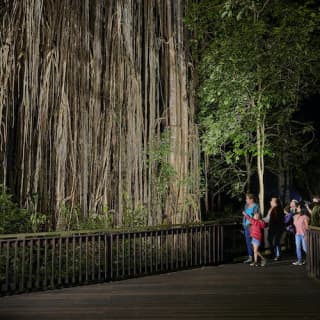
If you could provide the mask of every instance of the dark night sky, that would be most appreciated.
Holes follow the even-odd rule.
[[[319,108],[320,102],[320,95],[316,95],[312,97],[307,99],[303,102],[300,110],[297,114],[297,119],[303,121],[309,121],[313,122],[315,127],[317,130],[317,137],[320,138],[320,112]]]
[[[320,94],[312,96],[301,103],[300,111],[295,115],[296,120],[301,121],[311,122],[315,129],[315,138],[311,147],[312,152],[313,150],[313,156],[309,162],[306,165],[304,169],[305,175],[305,179],[309,179],[309,184],[311,187],[313,193],[319,193],[320,187],[320,112],[319,108],[320,102]],[[304,189],[305,184],[300,181],[295,181],[294,186],[296,186],[300,193],[306,197],[311,193]]]

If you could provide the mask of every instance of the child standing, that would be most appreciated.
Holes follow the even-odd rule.
[[[246,244],[248,255],[248,259],[243,262],[245,263],[252,263],[253,261],[253,257],[252,240],[250,234],[250,221],[244,217],[243,218],[243,225]],[[246,197],[246,203],[244,211],[247,215],[253,218],[255,212],[259,212],[259,207],[256,202],[253,194],[247,194]]]
[[[253,218],[249,216],[246,212],[243,212],[243,214],[248,221],[250,221],[251,226],[250,230],[250,234],[252,239],[252,243],[254,255],[254,261],[249,265],[252,266],[258,266],[258,257],[262,258],[261,259],[261,266],[265,266],[266,264],[266,260],[261,254],[259,251],[259,248],[261,244],[263,237],[263,230],[266,226],[266,224],[261,218],[261,216],[259,212],[255,212]]]
[[[297,208],[297,213],[294,217],[294,224],[296,231],[295,239],[296,245],[296,247],[297,261],[293,263],[293,265],[300,266],[305,264],[305,263],[302,258],[302,249],[306,254],[307,252],[306,239],[305,240],[306,232],[307,228],[308,230],[309,221],[308,212],[307,208],[304,203],[299,203],[298,207]]]

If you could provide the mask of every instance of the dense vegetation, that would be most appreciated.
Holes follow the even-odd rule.
[[[197,127],[194,122],[194,107],[184,25],[182,20],[185,8],[185,1],[165,1],[136,0],[120,1],[90,0],[75,1],[37,0],[33,1],[5,0],[0,3],[0,183],[6,186],[20,207],[45,213],[48,228],[63,230],[70,229],[84,221],[112,221],[112,225],[178,223],[199,220],[199,149]]]
[[[266,201],[266,174],[276,177],[277,193],[287,201],[293,184],[305,190],[308,196],[319,191],[319,129],[301,115],[305,101],[319,94],[320,66],[320,14],[318,1],[232,0],[142,0],[114,1],[94,0],[72,1],[36,0],[32,1],[5,0],[0,2],[0,233],[148,225],[200,221],[200,197],[204,195],[204,209],[212,211],[223,196],[238,201],[246,190],[258,193],[262,212]]]
[[[202,148],[207,157],[206,174],[209,180],[207,184],[213,193],[213,197],[225,192],[232,197],[242,196],[245,191],[259,191],[260,205],[263,213],[265,201],[265,171],[277,176],[279,194],[283,200],[288,200],[288,196],[294,177],[309,179],[301,173],[312,156],[312,144],[315,135],[312,123],[300,121],[296,116],[300,109],[304,99],[319,92],[320,42],[320,17],[319,4],[315,1],[268,1],[204,0],[192,4],[186,21],[193,32],[193,47],[194,59],[198,73],[198,99],[200,107],[199,117],[202,137]],[[258,186],[251,185],[254,176],[258,177]]]

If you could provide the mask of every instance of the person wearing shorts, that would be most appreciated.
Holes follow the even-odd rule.
[[[258,261],[259,257],[261,260],[261,266],[265,266],[266,264],[266,260],[262,255],[259,250],[263,237],[263,230],[266,226],[266,223],[263,221],[259,212],[256,212],[253,217],[253,218],[249,216],[246,212],[243,212],[243,216],[244,215],[246,219],[250,221],[251,226],[250,230],[251,242],[253,249],[254,257],[254,261],[249,265],[252,266],[259,266]]]

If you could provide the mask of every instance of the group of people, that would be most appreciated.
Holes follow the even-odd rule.
[[[257,203],[253,194],[246,194],[246,204],[243,213],[243,222],[244,232],[248,254],[248,259],[243,262],[251,265],[249,266],[265,266],[267,261],[265,257],[261,254],[260,250],[266,239],[268,241],[273,260],[278,261],[281,257],[281,242],[284,237],[290,237],[290,239],[294,239],[296,250],[297,261],[293,262],[293,265],[298,266],[304,265],[303,253],[307,254],[306,233],[310,224],[316,226],[320,226],[320,197],[314,197],[311,204],[293,199],[287,208],[283,208],[279,197],[272,197],[270,201],[270,208],[266,216],[262,217]],[[265,240],[265,229],[268,228],[266,238]]]

